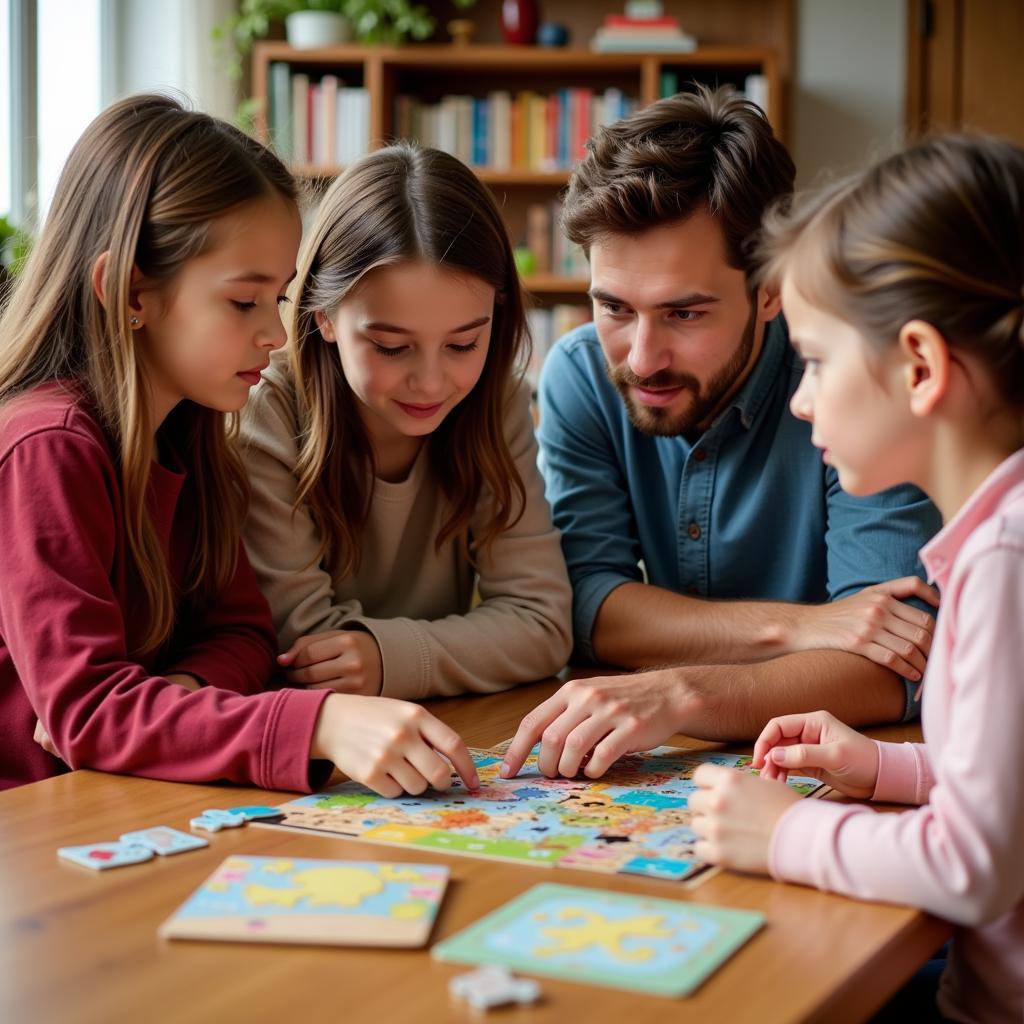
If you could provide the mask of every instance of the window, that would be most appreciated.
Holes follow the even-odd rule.
[[[38,136],[38,157],[37,178],[41,221],[49,205],[61,170],[75,142],[102,107],[100,61],[100,0],[38,0],[37,100]]]

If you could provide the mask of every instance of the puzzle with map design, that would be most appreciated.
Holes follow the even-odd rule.
[[[321,860],[284,857],[230,856],[158,931],[165,938],[368,946],[423,946],[427,940],[448,881],[448,868],[439,865]]]
[[[505,744],[491,750],[471,750],[481,781],[481,789],[470,793],[455,775],[450,791],[387,799],[352,781],[282,805],[283,820],[264,826],[297,828],[364,841],[541,865],[681,880],[707,866],[694,857],[688,798],[695,788],[691,777],[699,764],[709,762],[750,771],[750,757],[665,746],[623,757],[599,780],[548,778],[538,772],[536,747],[516,778],[505,780],[498,776]],[[793,776],[788,783],[804,796],[822,787],[816,779]]]
[[[473,964],[502,965],[522,972],[669,996],[687,995],[760,929],[765,920],[763,914],[658,898],[651,898],[564,885],[539,884],[463,931],[433,947],[432,954],[436,959]]]

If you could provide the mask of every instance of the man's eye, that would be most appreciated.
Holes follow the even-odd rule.
[[[243,302],[234,300],[230,300],[237,309],[242,312],[248,312],[256,307],[256,301]]]

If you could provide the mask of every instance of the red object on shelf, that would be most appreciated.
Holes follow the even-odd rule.
[[[536,0],[502,0],[501,9],[501,25],[503,37],[507,43],[515,45],[529,45],[534,42],[539,22],[539,14]]]

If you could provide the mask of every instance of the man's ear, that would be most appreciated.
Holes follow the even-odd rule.
[[[781,289],[777,283],[759,286],[757,290],[757,316],[760,321],[768,322],[775,318],[781,310]]]
[[[316,311],[314,315],[317,326],[323,339],[328,342],[337,342],[337,335],[333,324],[327,315],[321,311]]]
[[[140,298],[140,290],[139,286],[142,280],[142,275],[138,268],[133,266],[129,292],[128,311],[130,323],[133,328],[141,327],[145,321],[143,304]],[[99,254],[93,265],[91,277],[91,282],[93,290],[104,309],[108,308],[104,279],[110,256],[109,249]]]
[[[931,414],[938,403],[949,392],[951,360],[948,343],[933,325],[921,320],[908,321],[901,329],[898,338],[899,349],[904,363],[902,373],[909,398],[911,413],[921,417]]]

